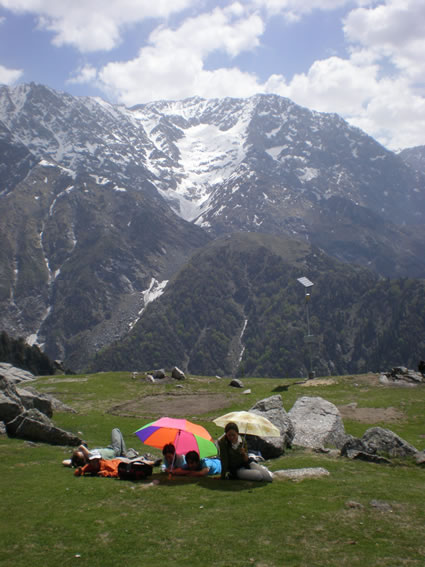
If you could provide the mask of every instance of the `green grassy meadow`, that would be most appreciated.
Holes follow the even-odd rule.
[[[168,477],[157,473],[149,480],[137,483],[106,478],[74,477],[72,470],[62,467],[61,460],[69,456],[71,448],[32,443],[0,436],[0,565],[17,567],[124,566],[259,567],[320,567],[325,566],[378,567],[425,566],[425,470],[409,459],[386,465],[355,461],[294,447],[282,457],[266,462],[272,471],[285,468],[324,467],[330,472],[330,476],[296,482],[279,480],[266,484],[205,478],[201,480]],[[356,402],[359,408],[370,408],[370,423],[355,418],[343,421],[347,432],[360,437],[370,426],[388,427],[420,450],[425,449],[425,388],[384,387],[371,375],[338,377],[323,383],[311,381],[305,386],[294,380],[243,378],[244,389],[251,389],[250,395],[229,386],[229,379],[190,376],[182,383],[152,384],[122,372],[75,376],[40,377],[33,384],[39,391],[51,394],[75,409],[76,413],[56,413],[53,418],[56,425],[80,434],[90,447],[108,445],[112,427],[120,427],[128,446],[160,456],[158,451],[144,445],[132,434],[136,429],[162,415],[178,416],[173,409],[186,402],[186,412],[177,414],[205,426],[215,439],[223,432],[211,420],[229,411],[248,409],[259,399],[280,393],[286,410],[301,396],[320,396],[340,406]],[[393,408],[395,417],[389,422],[376,421],[380,409]],[[385,503],[384,509],[373,507],[373,501]]]

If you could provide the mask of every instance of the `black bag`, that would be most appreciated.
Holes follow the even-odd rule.
[[[142,480],[147,478],[151,475],[153,470],[152,466],[148,464],[141,461],[134,461],[129,463],[123,462],[119,463],[118,468],[118,475],[121,480]]]

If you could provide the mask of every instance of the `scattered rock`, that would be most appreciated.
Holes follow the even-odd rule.
[[[375,500],[371,500],[370,502],[370,506],[383,512],[392,512],[392,506],[388,503],[383,501]]]
[[[165,378],[166,374],[164,369],[158,369],[152,372],[152,376],[156,379],[161,379]]]
[[[316,448],[330,446],[341,448],[346,442],[347,438],[341,416],[336,406],[330,402],[320,397],[309,397],[305,396],[298,399],[288,414],[293,424],[295,431],[295,435],[292,443],[303,447]]]
[[[289,469],[283,469],[273,472],[273,479],[286,479],[290,480],[299,481],[305,479],[318,478],[324,476],[329,476],[330,474],[328,470],[322,467],[311,467],[313,468]]]
[[[361,503],[354,501],[350,500],[345,503],[345,507],[347,508],[354,509],[363,509],[364,507]]]
[[[246,389],[248,390],[245,390],[241,393],[246,395],[248,394],[251,394],[251,389]]]
[[[421,465],[425,465],[425,450],[416,453],[415,458],[416,464]]]
[[[186,377],[185,376],[184,372],[179,369],[178,367],[174,367],[172,370],[171,374],[172,378],[179,380],[185,380]]]
[[[379,382],[383,385],[413,386],[425,383],[425,377],[421,372],[417,372],[413,370],[401,366],[392,368],[391,371],[381,373],[379,377]]]
[[[238,379],[232,379],[230,383],[229,382],[229,386],[239,388],[243,388],[244,386],[242,382]]]

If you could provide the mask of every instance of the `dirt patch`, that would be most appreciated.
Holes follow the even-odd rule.
[[[146,417],[162,415],[173,417],[200,416],[208,412],[227,408],[234,403],[235,397],[223,394],[215,394],[211,393],[191,395],[192,394],[173,394],[168,394],[147,396],[112,407],[108,412],[117,415],[128,417]]]
[[[299,384],[303,387],[311,387],[327,385],[331,385],[336,383],[336,380],[332,379],[328,378],[330,379],[315,379],[309,380],[301,384]]]
[[[347,405],[338,407],[342,417],[343,418],[370,424],[384,422],[396,422],[407,418],[403,412],[392,407],[386,408],[359,408],[354,405],[356,404],[349,404]]]

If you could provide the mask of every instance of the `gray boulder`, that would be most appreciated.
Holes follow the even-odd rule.
[[[244,386],[241,380],[237,379],[232,379],[230,383],[229,382],[229,386],[239,388],[243,388]]]
[[[416,386],[425,383],[425,378],[421,372],[417,372],[411,369],[404,367],[393,367],[390,372],[385,372],[381,373],[379,378],[379,382],[384,385],[411,386]]]
[[[81,439],[75,435],[66,431],[56,427],[47,416],[36,409],[32,408],[23,412],[14,419],[6,424],[6,428],[7,434],[11,437],[15,437],[37,442],[44,442],[55,445],[67,445],[76,446],[81,444]]]
[[[25,409],[35,408],[47,416],[52,418],[53,412],[52,402],[49,397],[36,391],[33,387],[27,387],[24,389],[18,387],[16,390],[23,404]]]
[[[342,419],[338,409],[334,404],[320,397],[310,397],[304,396],[296,401],[288,414],[293,424],[295,431],[295,435],[293,441],[294,445],[311,448],[319,448],[328,446],[332,446],[340,449],[345,443],[347,439]]]
[[[171,374],[172,378],[179,380],[185,380],[186,377],[185,376],[184,372],[179,369],[178,367],[174,367],[172,370]]]
[[[283,454],[286,448],[291,447],[295,432],[292,422],[284,408],[281,395],[274,395],[257,402],[249,411],[265,417],[280,430],[281,437],[267,437],[247,436],[249,450],[260,451],[264,459],[274,458]]]
[[[9,381],[6,377],[0,375],[0,421],[8,422],[12,420],[24,410],[24,407],[22,402],[13,383]]]
[[[367,430],[361,438],[362,443],[366,446],[369,452],[377,454],[386,454],[392,457],[401,457],[414,456],[418,451],[415,447],[411,445],[396,434],[390,430],[379,427],[374,427]]]
[[[25,381],[30,381],[35,379],[35,377],[32,373],[16,367],[8,363],[0,362],[0,374],[6,378],[12,383],[16,384]]]
[[[166,374],[164,369],[157,369],[152,372],[152,376],[156,379],[161,379],[165,378]]]
[[[341,449],[341,455],[353,459],[358,459],[380,463],[390,463],[386,456],[393,457],[401,457],[414,456],[418,453],[417,449],[408,443],[390,430],[379,427],[374,427],[367,430],[364,434],[361,439],[350,436],[344,445]]]

